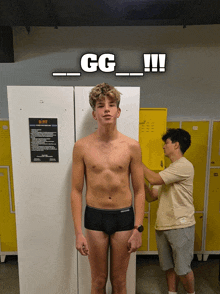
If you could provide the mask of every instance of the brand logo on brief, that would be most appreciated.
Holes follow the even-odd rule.
[[[125,209],[127,210],[121,210],[121,212],[127,212],[131,210],[129,209]]]

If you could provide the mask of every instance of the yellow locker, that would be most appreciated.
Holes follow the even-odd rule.
[[[17,251],[16,231],[15,220],[15,214],[11,212],[10,198],[9,181],[8,173],[9,169],[7,168],[0,168],[0,213],[1,235],[1,251],[7,251],[5,252],[13,251]]]
[[[220,166],[220,121],[217,121],[213,122],[213,127],[212,140],[211,157],[211,166]]]
[[[139,116],[139,140],[142,151],[142,160],[147,167],[155,171],[159,171],[164,169],[164,160],[163,143],[161,139],[162,135],[166,132],[166,125],[167,109],[161,108],[141,108]],[[148,251],[148,239],[149,235],[148,228],[148,216],[147,212],[149,212],[149,205],[147,201],[145,201],[145,210],[144,227],[144,231],[142,235],[142,245],[139,251]]]
[[[142,152],[142,159],[144,163],[149,169],[154,170],[164,170],[164,153],[163,153],[161,136],[166,132],[166,125],[167,109],[163,108],[140,108],[139,125],[139,141],[141,146]]]
[[[14,194],[13,183],[12,165],[11,150],[10,138],[9,125],[9,121],[3,120],[4,121],[0,121],[0,166],[9,166],[10,172],[11,194],[12,192],[12,208],[14,212],[15,210]]]
[[[210,173],[209,192],[208,205],[207,224],[206,231],[206,248],[204,248],[208,251],[219,251],[220,249],[220,239],[219,235],[220,229],[220,169],[216,168],[211,168]]]
[[[144,218],[143,224],[144,228],[144,230],[142,234],[142,246],[137,250],[140,251],[148,251],[148,213],[145,213]]]
[[[10,141],[9,124],[8,120],[0,121],[0,166],[1,170],[0,175],[0,224],[1,246],[1,251],[17,251],[16,231],[15,220],[15,214],[12,212],[15,212],[14,196],[13,181],[12,171],[11,148]]]
[[[150,240],[149,245],[149,251],[157,251],[156,237],[155,232],[156,215],[158,207],[158,201],[153,201],[155,202],[151,202],[150,207],[150,229],[149,236]]]
[[[194,250],[197,251],[201,251],[202,249],[202,236],[203,220],[203,213],[195,213],[195,218],[196,222],[195,229],[195,239]]]
[[[191,136],[191,145],[184,155],[189,161],[193,164],[195,172],[194,179],[194,187],[193,192],[195,211],[204,211],[204,200],[205,190],[206,174],[207,152],[208,145],[209,123],[208,121],[196,121],[194,122],[190,121],[187,122],[182,122],[182,128],[189,132]]]

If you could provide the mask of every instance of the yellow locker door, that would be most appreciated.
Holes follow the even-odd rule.
[[[141,108],[139,116],[139,140],[142,151],[142,159],[144,163],[149,169],[154,170],[164,170],[164,154],[162,146],[163,146],[162,142],[161,137],[166,131],[166,125],[167,109],[163,108]]]
[[[202,236],[203,220],[203,213],[195,213],[195,218],[196,222],[195,229],[195,239],[194,250],[197,251],[201,251],[202,249]]]
[[[166,132],[166,125],[167,109],[161,108],[141,108],[139,115],[139,140],[142,151],[142,160],[149,169],[157,171],[164,169],[164,160],[163,143],[161,139],[162,135]],[[148,202],[146,200],[145,206],[144,231],[142,235],[142,245],[139,251],[148,251],[148,236],[149,238],[148,226],[149,206]]]
[[[220,121],[217,121],[213,122],[213,127],[212,140],[211,157],[211,166],[220,166]]]
[[[191,145],[184,155],[189,161],[193,164],[195,172],[194,179],[194,185],[193,194],[195,210],[198,211],[204,211],[204,197],[205,191],[206,173],[207,151],[208,143],[209,125],[209,121],[200,121],[192,122],[182,122],[182,128],[189,132],[191,136]]]
[[[145,212],[143,224],[144,228],[144,230],[142,234],[142,246],[137,250],[140,251],[148,251],[148,213]]]
[[[4,167],[6,168],[0,168],[0,212],[1,234],[1,251],[4,252],[17,251],[16,229],[15,222],[15,214],[11,213],[10,198],[11,197],[9,187],[9,178],[8,174],[9,168]]]
[[[157,251],[156,237],[155,233],[155,229],[156,217],[158,206],[158,199],[157,201],[151,202],[150,207],[150,226],[149,239],[150,237],[149,244],[149,251]]]
[[[208,200],[208,212],[207,217],[206,238],[206,248],[204,248],[208,251],[219,251],[220,249],[220,239],[219,235],[220,229],[220,169],[214,168],[213,167],[210,171],[209,193]]]
[[[7,120],[2,120],[4,121],[0,121],[0,166],[9,166],[10,172],[10,181],[11,185],[12,207],[13,211],[15,211],[14,196],[13,181],[12,166],[11,149],[10,138],[9,125],[9,121]]]

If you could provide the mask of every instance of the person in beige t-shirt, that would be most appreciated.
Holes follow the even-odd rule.
[[[189,133],[182,129],[169,129],[162,139],[165,143],[163,148],[165,154],[171,161],[170,166],[164,170],[158,173],[151,171],[143,164],[144,170],[144,178],[153,186],[149,188],[145,181],[146,200],[149,202],[159,199],[159,203],[157,213],[157,217],[155,226],[158,251],[161,268],[166,272],[169,293],[177,293],[179,279],[182,283],[187,293],[194,293],[194,275],[190,265],[193,258],[194,249],[195,219],[194,215],[195,211],[193,203],[193,188],[194,168],[191,162],[186,159],[183,155],[191,144],[191,137]]]

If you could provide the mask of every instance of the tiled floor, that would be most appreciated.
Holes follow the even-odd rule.
[[[137,258],[137,289],[136,294],[166,294],[168,293],[165,275],[165,273],[160,269],[159,264],[158,256],[148,256],[138,255]],[[198,261],[196,255],[192,263],[192,268],[194,272],[195,280],[195,294],[213,294],[220,293],[220,283],[218,282],[219,268],[219,256],[214,256],[209,256],[206,262],[202,261]],[[186,293],[182,285],[183,284],[179,284],[178,294],[184,294]]]
[[[139,255],[137,258],[137,289],[136,294],[168,294],[165,276],[164,272],[160,269],[159,264],[158,257],[154,256],[146,255],[148,256]],[[196,294],[220,294],[220,285],[218,281],[219,269],[219,256],[213,256],[209,256],[207,262],[198,262],[196,256],[192,263],[192,267],[194,272],[195,278],[195,282]],[[19,294],[18,266],[17,256],[7,256],[5,263],[0,263],[0,294]],[[186,293],[180,283],[178,294],[184,294]]]

